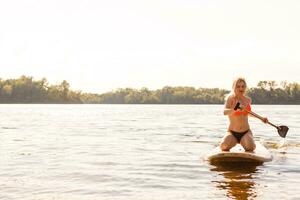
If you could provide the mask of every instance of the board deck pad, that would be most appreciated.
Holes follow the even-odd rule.
[[[243,147],[239,144],[238,144],[229,151],[222,151],[219,146],[217,147],[211,152],[206,156],[206,160],[207,160],[212,163],[219,162],[256,162],[260,163],[267,162],[272,160],[272,156],[270,152],[262,145],[260,143],[256,142],[256,149],[252,152],[246,152]]]

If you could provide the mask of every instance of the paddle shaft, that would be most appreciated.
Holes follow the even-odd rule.
[[[251,111],[246,110],[248,113],[261,120],[263,120],[265,119],[261,116]],[[272,126],[276,128],[277,130],[278,128],[278,126],[277,126],[272,123],[268,121],[267,123]]]

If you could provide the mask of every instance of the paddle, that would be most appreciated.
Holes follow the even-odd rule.
[[[283,125],[279,126],[277,126],[272,123],[268,121],[267,123],[272,126],[276,128],[280,137],[285,138],[287,133],[289,129],[288,127]],[[245,111],[257,118],[261,120],[265,119],[261,116],[251,111],[249,111],[245,109],[244,111]],[[234,110],[240,109],[242,110],[240,106],[240,105],[239,101],[234,108]]]

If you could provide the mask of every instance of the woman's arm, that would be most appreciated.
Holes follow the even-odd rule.
[[[231,115],[234,111],[234,109],[232,105],[233,105],[233,99],[230,97],[228,97],[225,103],[225,107],[223,112],[225,116],[226,115]]]
[[[230,108],[224,108],[224,115],[231,115],[234,111],[234,109]]]
[[[261,122],[268,123],[268,119],[265,117],[264,117],[260,120],[263,121]],[[248,97],[248,100],[251,105],[252,103],[252,99]],[[257,118],[254,116],[250,113],[249,112],[249,116]]]

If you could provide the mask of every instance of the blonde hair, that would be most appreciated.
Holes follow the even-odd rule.
[[[234,94],[234,91],[236,87],[239,82],[243,82],[245,85],[247,89],[247,84],[245,78],[241,77],[236,77],[238,78],[234,79],[232,86],[232,89],[228,95],[226,95],[225,100],[229,99],[227,98]]]
[[[237,84],[240,82],[243,82],[245,85],[247,89],[247,84],[245,78],[241,77],[239,77],[237,78],[233,81],[232,89],[233,93],[235,89]]]

